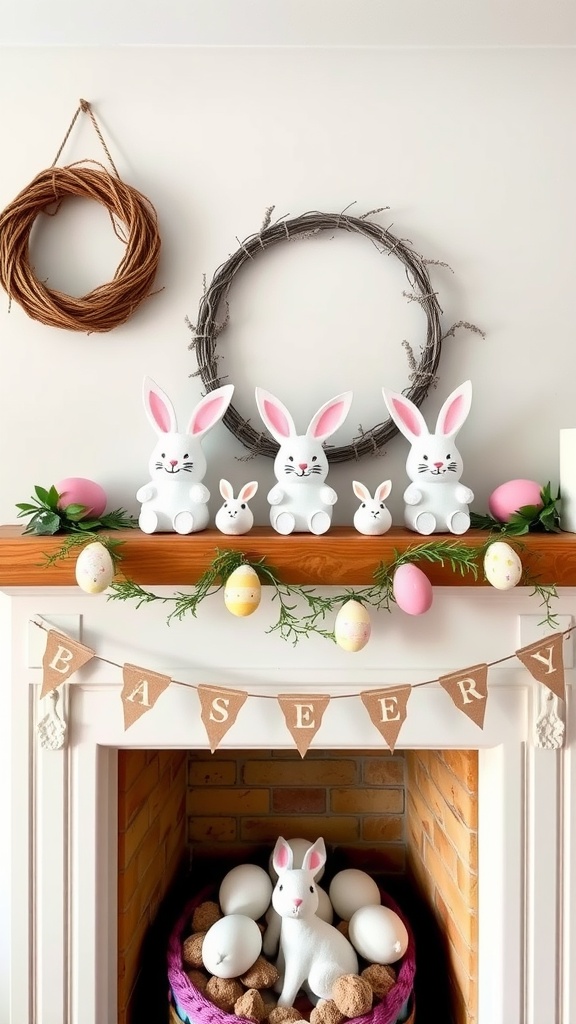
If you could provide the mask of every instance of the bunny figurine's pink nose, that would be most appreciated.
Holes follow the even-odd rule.
[[[434,465],[438,469],[442,467],[443,463],[441,462],[435,462]]]
[[[300,462],[299,467],[301,470],[305,470],[307,467],[307,463],[301,463]]]
[[[295,907],[299,907],[302,903],[303,902],[302,899],[296,899],[296,898],[293,900]]]
[[[176,466],[178,460],[170,460],[170,465],[172,466]]]

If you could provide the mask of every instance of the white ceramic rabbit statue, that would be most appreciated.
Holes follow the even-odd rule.
[[[241,535],[250,531],[253,525],[254,519],[252,511],[248,505],[248,501],[256,494],[258,487],[258,481],[252,481],[245,484],[240,490],[237,498],[234,498],[233,486],[225,479],[221,479],[219,486],[220,492],[225,502],[218,510],[215,517],[215,526],[222,533],[228,535]]]
[[[463,470],[463,462],[454,439],[467,417],[471,406],[472,390],[471,381],[466,381],[452,392],[444,403],[437,417],[435,432],[431,434],[418,407],[401,394],[383,389],[383,396],[391,418],[411,444],[406,464],[406,470],[411,482],[404,493],[405,509],[405,523],[408,528],[422,534],[449,532],[462,535],[471,526],[468,505],[475,498],[470,488],[460,483]]]
[[[169,532],[187,534],[205,529],[209,522],[208,502],[211,494],[202,482],[206,471],[206,459],[201,446],[201,440],[205,433],[221,419],[230,403],[234,389],[232,385],[225,385],[208,393],[194,408],[185,434],[178,432],[176,415],[170,399],[150,377],[144,377],[143,400],[148,418],[159,438],[149,461],[150,481],[137,490],[136,498],[142,505],[138,525],[144,533]]]
[[[281,918],[280,951],[277,966],[280,973],[278,1005],[286,1007],[293,1005],[299,991],[302,987],[313,997],[331,999],[334,982],[343,975],[356,974],[358,970],[357,954],[351,944],[340,931],[317,916],[318,896],[314,877],[326,861],[325,841],[320,838],[306,852],[300,869],[293,868],[293,852],[285,838],[279,837],[274,848],[273,865],[279,877],[272,895],[272,905]]]
[[[331,524],[333,506],[337,500],[337,493],[325,482],[329,467],[323,444],[343,423],[351,405],[352,392],[346,392],[325,403],[313,416],[305,434],[298,436],[292,417],[286,407],[271,393],[256,387],[256,402],[263,421],[280,446],[274,462],[274,472],[278,482],[268,493],[271,526],[280,534],[286,535],[296,532],[308,532],[319,535],[326,533]]]
[[[356,496],[362,503],[354,514],[353,523],[355,529],[363,535],[372,536],[382,535],[388,531],[392,524],[392,516],[385,504],[385,500],[391,492],[392,485],[390,480],[385,481],[378,485],[373,498],[369,490],[360,482],[355,480],[352,485]]]

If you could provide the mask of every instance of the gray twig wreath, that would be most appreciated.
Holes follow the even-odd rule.
[[[192,376],[200,376],[207,391],[217,388],[222,382],[218,367],[219,358],[216,349],[217,338],[229,322],[228,309],[223,320],[217,319],[221,305],[226,299],[235,276],[245,264],[273,245],[299,238],[313,237],[324,231],[338,229],[356,233],[368,238],[380,252],[395,256],[403,263],[411,291],[404,294],[408,300],[420,302],[427,319],[426,341],[418,362],[408,343],[404,342],[408,355],[411,386],[404,394],[419,407],[435,379],[443,339],[440,322],[441,310],[427,271],[427,261],[412,249],[408,241],[395,237],[389,230],[367,219],[383,210],[373,210],[358,218],[344,213],[328,214],[312,211],[291,219],[281,219],[271,224],[272,206],[267,211],[261,230],[242,241],[239,249],[217,269],[201,300],[196,324],[187,321],[194,335],[189,347],[196,350],[198,369]],[[398,431],[392,420],[388,419],[355,437],[350,444],[325,448],[328,461],[334,463],[355,460],[366,454],[377,454]],[[232,433],[253,455],[276,456],[279,445],[266,434],[256,430],[230,405],[222,421]],[[456,326],[466,326],[478,331],[470,324],[461,323],[450,329],[444,337],[453,334]]]

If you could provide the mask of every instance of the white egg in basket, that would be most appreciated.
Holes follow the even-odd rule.
[[[390,908],[380,905],[373,905],[360,908],[351,917],[348,928],[348,938],[358,953],[372,964],[393,964],[403,956],[408,946],[408,932],[401,918]]]
[[[245,973],[253,965],[260,954],[262,946],[262,937],[259,927],[253,919],[244,915],[234,914],[219,919],[208,930],[202,943],[202,958],[205,968],[214,976],[222,979],[235,978]]]
[[[248,916],[255,921],[264,915],[270,904],[273,886],[268,873],[261,867],[255,864],[248,863],[235,866],[225,875],[220,886],[218,898],[223,915],[239,914]]]
[[[349,921],[353,914],[360,908],[370,904],[380,904],[381,900],[379,888],[373,878],[361,869],[349,868],[338,872],[331,881],[329,889],[329,897],[335,912],[342,920]]]

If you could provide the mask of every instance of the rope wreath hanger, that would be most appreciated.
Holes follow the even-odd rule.
[[[89,104],[82,99],[51,167],[40,172],[0,214],[0,282],[11,300],[22,307],[29,317],[47,326],[87,332],[107,332],[128,320],[137,307],[151,292],[158,265],[161,245],[155,209],[144,195],[121,180]],[[56,215],[63,201],[72,196],[95,200],[107,209],[116,235],[125,245],[125,252],[111,282],[100,285],[82,297],[75,297],[49,287],[38,279],[30,262],[30,234],[39,214]],[[114,173],[94,161],[83,161],[61,168],[55,166],[80,112],[88,113]]]
[[[189,346],[196,351],[198,370],[192,375],[200,377],[207,391],[217,388],[222,382],[216,345],[219,335],[229,322],[228,312],[221,323],[217,319],[222,303],[226,301],[235,277],[245,264],[273,245],[301,238],[314,237],[325,231],[342,230],[358,234],[370,240],[380,254],[394,255],[403,263],[411,291],[403,294],[408,300],[419,301],[427,320],[426,340],[418,363],[409,345],[405,341],[411,372],[410,376],[411,386],[404,394],[419,407],[434,382],[441,352],[442,332],[440,322],[441,310],[428,273],[426,260],[411,248],[408,243],[368,218],[382,210],[373,210],[359,218],[346,213],[332,214],[311,211],[291,219],[282,219],[270,224],[273,207],[268,210],[261,230],[245,239],[235,253],[217,269],[201,300],[196,324],[187,323],[195,336]],[[355,437],[349,445],[325,447],[328,461],[334,463],[356,460],[365,454],[378,454],[398,430],[392,420],[388,419]],[[257,430],[230,405],[222,420],[231,432],[252,454],[275,458],[279,446],[271,437]]]

